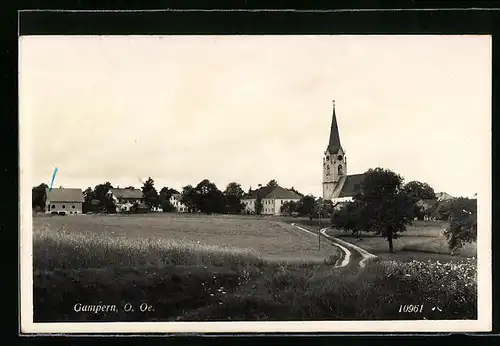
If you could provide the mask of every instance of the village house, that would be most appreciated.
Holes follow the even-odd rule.
[[[332,201],[335,208],[339,208],[346,202],[352,201],[360,186],[364,179],[364,174],[357,174],[347,175],[347,164],[346,153],[341,145],[335,109],[335,101],[333,104],[333,110],[329,141],[327,147],[323,155],[323,199]]]
[[[142,191],[138,189],[122,188],[111,188],[107,193],[108,198],[110,198],[114,203],[116,207],[116,212],[130,212],[133,205],[137,203],[138,204],[142,204],[144,197]]]
[[[170,204],[174,207],[177,212],[187,212],[188,210],[188,208],[181,202],[182,198],[182,194],[172,194],[169,200]]]
[[[242,197],[241,201],[245,207],[243,211],[244,213],[251,214],[255,213],[255,204],[259,194],[263,205],[262,212],[263,215],[281,215],[281,206],[286,202],[294,201],[295,202],[299,202],[302,196],[290,189],[286,189],[280,186],[265,186],[255,190],[251,191]]]
[[[81,214],[83,205],[84,199],[83,193],[81,189],[71,188],[64,188],[46,189],[46,213],[51,214],[67,215],[70,214]]]

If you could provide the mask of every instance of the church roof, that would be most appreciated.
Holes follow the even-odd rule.
[[[337,153],[340,148],[341,148],[339,132],[337,122],[335,110],[335,103],[333,103],[333,110],[331,126],[330,133],[329,141],[327,149],[330,153]]]
[[[354,196],[359,188],[364,179],[364,174],[355,174],[353,175],[347,175],[346,178],[345,182],[340,193],[338,197],[340,198],[343,197],[354,197]]]

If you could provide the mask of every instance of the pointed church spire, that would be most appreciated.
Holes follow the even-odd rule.
[[[327,149],[330,153],[336,153],[341,147],[339,134],[336,116],[335,109],[335,102],[333,99],[333,111],[331,127],[329,141]]]

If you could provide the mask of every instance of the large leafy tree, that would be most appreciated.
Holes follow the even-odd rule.
[[[242,196],[243,198],[244,192],[241,185],[235,182],[230,182],[226,187],[224,191],[224,195],[226,199],[228,211],[231,213],[239,213],[243,210],[244,206],[241,201]]]
[[[417,181],[411,181],[404,185],[403,190],[408,196],[412,198],[413,204],[413,216],[419,219],[423,219],[425,215],[428,215],[432,213],[432,210],[419,205],[418,202],[421,200],[435,200],[436,196],[434,190],[428,183]]]
[[[195,189],[192,185],[188,185],[183,187],[182,194],[181,202],[187,207],[189,212],[197,212],[198,210],[198,204],[199,195],[198,195],[196,190]]]
[[[261,215],[263,209],[263,205],[262,198],[260,194],[261,193],[257,193],[255,204],[255,214],[257,215]]]
[[[333,212],[331,220],[332,222],[332,227],[342,230],[346,232],[352,232],[353,235],[359,236],[360,232],[367,229],[367,220],[363,214],[365,211],[363,205],[360,201],[354,201],[345,203],[340,209]]]
[[[399,237],[400,233],[406,230],[407,225],[411,223],[413,214],[413,199],[403,190],[403,178],[398,174],[390,170],[381,168],[369,169],[365,174],[359,191],[353,200],[357,202],[361,210],[360,213],[362,219],[361,223],[366,229],[382,236],[387,239],[389,246],[389,251],[393,254],[393,240]]]
[[[159,198],[158,192],[154,186],[154,180],[150,177],[143,183],[142,190],[145,202],[148,206],[150,208],[159,206],[160,203]]]
[[[108,196],[107,194],[111,188],[114,188],[110,182],[106,182],[103,184],[99,184],[95,186],[92,196],[99,203],[93,207],[95,207],[95,209],[104,210],[109,213],[116,213],[116,208],[112,200]]]
[[[37,207],[43,210],[45,209],[46,199],[47,199],[46,190],[48,187],[48,185],[44,183],[32,188],[32,208],[37,208]]]
[[[445,231],[445,235],[447,238],[449,247],[452,252],[455,252],[465,245],[467,243],[475,242],[477,239],[477,199],[461,198],[455,198],[450,203],[449,227]]]
[[[198,196],[197,200],[197,207],[201,212],[209,214],[216,213],[226,213],[226,200],[224,194],[219,190],[215,184],[207,179],[203,179],[195,188],[195,190]]]
[[[294,201],[287,201],[283,203],[280,208],[280,213],[284,214],[288,214],[290,217],[297,209],[298,203]]]
[[[160,190],[159,195],[159,201],[163,206],[163,202],[166,200],[169,200],[172,195],[175,194],[179,194],[179,193],[176,189],[167,187],[164,187]]]
[[[316,201],[313,195],[308,195],[301,198],[298,203],[297,210],[300,216],[307,216],[311,219],[315,216],[317,208]]]

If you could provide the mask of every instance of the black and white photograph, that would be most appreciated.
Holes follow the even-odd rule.
[[[489,331],[491,325],[491,37],[482,35],[210,35],[36,36],[19,37],[19,102],[21,238],[21,325],[24,332],[60,333],[85,332],[348,332]]]

